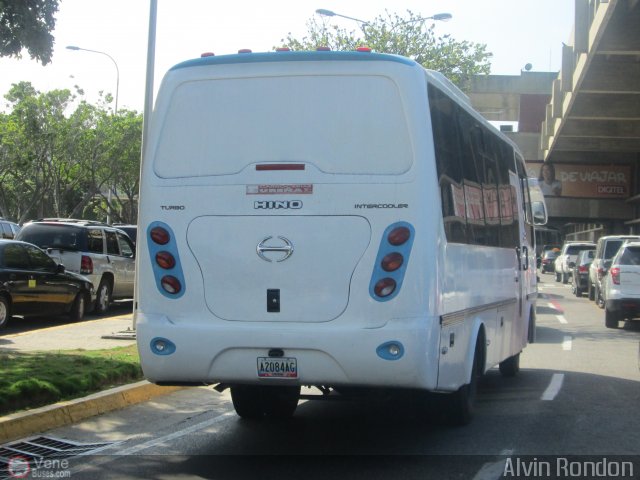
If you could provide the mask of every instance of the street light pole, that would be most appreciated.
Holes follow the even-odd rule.
[[[106,52],[83,48],[76,46],[71,45],[66,47],[67,49],[75,51],[83,51],[100,54],[105,56],[109,58],[113,63],[116,69],[116,89],[115,98],[114,115],[117,115],[118,109],[119,85],[119,69],[117,63],[113,57]],[[107,214],[106,223],[111,225],[111,215],[112,209],[111,205],[113,185],[110,184],[107,197]]]
[[[113,63],[116,69],[116,84],[115,103],[114,114],[117,114],[118,108],[119,84],[119,69],[117,63],[113,57],[105,52],[83,48],[76,46],[71,45],[66,47],[67,49],[75,51],[85,51],[100,54],[105,56],[109,58]]]

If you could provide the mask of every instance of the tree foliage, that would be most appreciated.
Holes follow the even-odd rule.
[[[0,56],[5,56],[21,58],[22,49],[27,49],[31,57],[45,65],[51,61],[54,38],[51,34],[55,26],[54,14],[58,11],[59,0],[0,0]]]
[[[65,89],[42,93],[35,90],[29,81],[13,85],[5,97],[9,103],[10,113],[0,113],[0,215],[22,223],[27,219],[47,217],[66,217],[105,220],[109,211],[113,222],[135,223],[137,219],[137,197],[141,143],[142,115],[134,111],[120,110],[115,115],[108,107],[109,95],[96,106],[78,100],[77,94]]]
[[[468,86],[468,80],[474,75],[490,73],[490,59],[492,54],[486,51],[486,45],[465,41],[456,41],[448,35],[436,36],[436,25],[433,20],[425,19],[408,10],[406,17],[387,11],[370,22],[360,24],[360,32],[349,31],[332,24],[326,17],[313,17],[307,22],[308,34],[301,39],[293,38],[290,34],[280,42],[293,50],[313,50],[320,46],[327,46],[334,50],[352,50],[361,45],[365,45],[377,52],[401,55],[412,59],[426,68],[439,71],[465,91]]]

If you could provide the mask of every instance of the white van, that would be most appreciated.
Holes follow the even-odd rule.
[[[344,52],[304,52],[246,53],[190,60],[173,67],[163,79],[153,114],[142,167],[138,245],[136,327],[142,367],[148,380],[160,384],[217,384],[219,390],[229,387],[237,414],[250,418],[293,415],[302,386],[317,386],[325,395],[375,389],[405,389],[443,394],[453,423],[467,423],[472,416],[477,378],[496,364],[506,376],[517,373],[520,353],[534,333],[536,288],[533,218],[524,162],[515,145],[471,108],[466,96],[440,74],[426,70],[410,59],[366,51]]]

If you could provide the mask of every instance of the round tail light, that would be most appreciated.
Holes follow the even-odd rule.
[[[182,287],[179,281],[176,277],[169,275],[162,277],[161,282],[162,288],[168,293],[173,294],[177,294],[181,291]]]
[[[395,228],[388,234],[387,239],[391,245],[398,246],[403,244],[410,238],[411,234],[410,229],[404,226],[400,226]]]
[[[162,245],[166,245],[170,240],[170,236],[169,232],[165,229],[161,227],[154,227],[150,232],[151,240],[157,244]]]
[[[388,272],[394,271],[400,268],[404,261],[404,257],[399,252],[393,252],[388,254],[382,259],[381,264],[382,269]]]
[[[161,251],[156,254],[155,259],[157,264],[162,268],[167,270],[175,267],[176,263],[174,256],[170,253],[165,251]]]
[[[391,295],[395,291],[396,287],[396,280],[387,277],[382,279],[375,284],[374,290],[375,294],[380,297],[385,297]]]

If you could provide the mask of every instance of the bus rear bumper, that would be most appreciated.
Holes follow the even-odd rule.
[[[415,388],[432,390],[436,388],[437,381],[439,346],[438,327],[432,328],[435,319],[416,318],[390,320],[384,327],[371,329],[345,326],[340,327],[315,324],[254,324],[208,325],[201,323],[171,323],[167,317],[159,315],[147,315],[137,312],[136,334],[143,372],[151,382],[166,384],[294,384],[307,385]],[[258,374],[260,360],[276,355],[286,359],[295,359],[295,377],[265,377]]]

